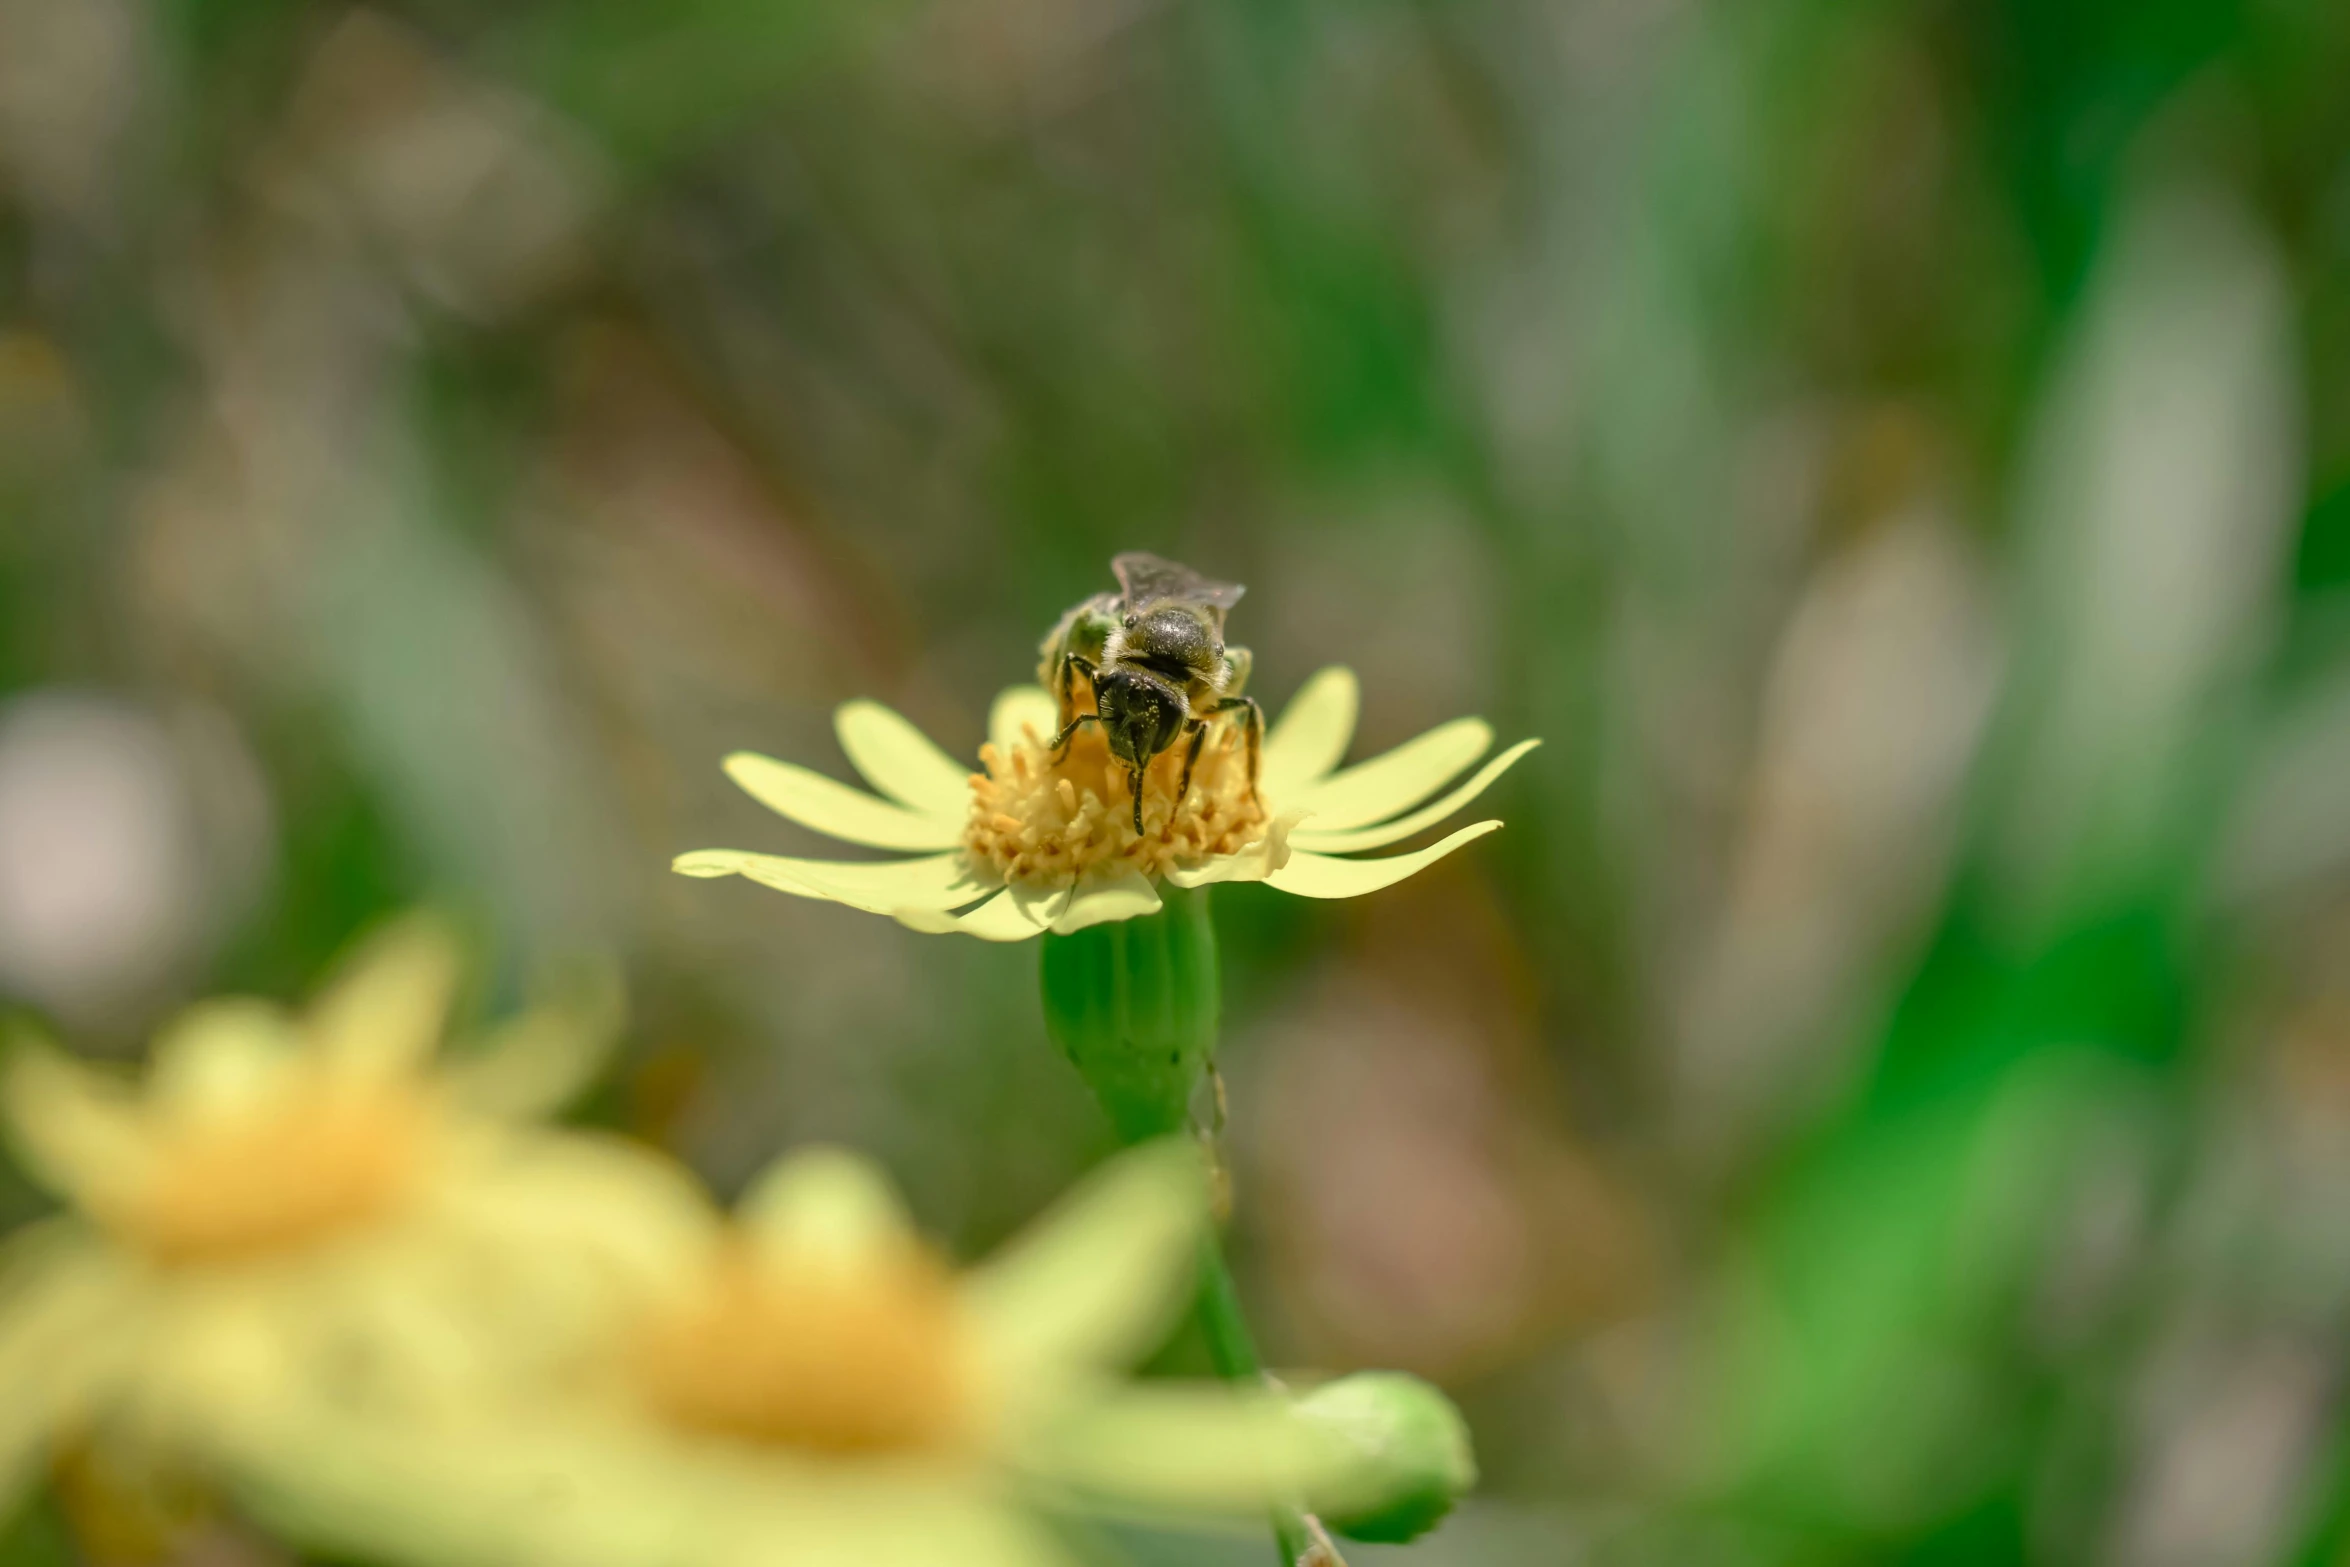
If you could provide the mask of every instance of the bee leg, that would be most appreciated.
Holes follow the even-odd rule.
[[[1065,722],[1073,715],[1074,703],[1073,676],[1081,671],[1091,684],[1098,678],[1098,669],[1090,660],[1081,655],[1064,650],[1057,667],[1055,682],[1060,714]]]
[[[1070,720],[1053,740],[1051,761],[1056,765],[1063,759],[1076,731],[1085,724],[1099,723],[1098,714],[1081,714]]]
[[[1187,798],[1196,763],[1201,751],[1207,730],[1204,721],[1194,718],[1187,725],[1192,737],[1187,751],[1176,798],[1176,807],[1180,807]]]
[[[1220,713],[1237,709],[1246,709],[1246,716],[1243,721],[1247,735],[1249,780],[1252,791],[1256,786],[1259,777],[1261,745],[1264,722],[1262,707],[1255,698],[1247,696],[1227,697],[1217,704],[1211,713]]]

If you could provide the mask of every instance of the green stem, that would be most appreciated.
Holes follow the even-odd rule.
[[[1257,1350],[1231,1275],[1217,1240],[1211,1236],[1204,1240],[1198,1314],[1216,1371],[1227,1381],[1253,1381],[1263,1376]]]
[[[1255,1343],[1219,1242],[1212,1235],[1204,1241],[1197,1315],[1218,1375],[1235,1382],[1262,1382],[1264,1378]],[[1271,1521],[1284,1567],[1297,1567],[1316,1543],[1299,1509],[1285,1505],[1274,1510]]]
[[[1213,1064],[1221,974],[1206,888],[1190,891],[1166,886],[1160,913],[1043,938],[1041,988],[1048,1031],[1088,1084],[1123,1141],[1132,1144],[1190,1128],[1193,1102]],[[1198,1316],[1218,1373],[1229,1381],[1254,1382],[1263,1379],[1255,1344],[1220,1247],[1212,1236],[1204,1247]],[[1274,1512],[1273,1525],[1285,1567],[1295,1567],[1320,1543],[1298,1509],[1284,1506]]]

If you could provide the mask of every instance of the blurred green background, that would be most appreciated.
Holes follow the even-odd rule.
[[[2333,0],[915,0],[332,4],[317,0],[0,0],[0,991],[91,1052],[130,1055],[173,1008],[223,988],[296,996],[367,920],[419,899],[462,910],[491,958],[485,1003],[550,955],[600,945],[626,957],[636,1013],[624,1059],[587,1113],[676,1149],[729,1191],[783,1144],[842,1139],[887,1159],[925,1222],[966,1252],[1001,1237],[1108,1147],[1106,1129],[1039,1027],[1032,956],[665,870],[688,847],[821,848],[729,787],[716,761],[747,746],[841,773],[830,708],[873,694],[963,752],[1054,616],[1140,547],[1251,585],[1233,624],[1273,705],[1328,661],[1364,676],[1363,754],[1463,711],[1548,742],[1491,796],[1508,830],[1377,899],[1315,906],[1249,887],[1221,891],[1242,1279],[1279,1364],[1418,1369],[1465,1403],[1488,1476],[1482,1496],[1404,1559],[1427,1563],[2324,1563],[2350,1534],[2350,342],[2350,9]],[[1264,1547],[1142,1540],[1148,1561],[1257,1560]]]

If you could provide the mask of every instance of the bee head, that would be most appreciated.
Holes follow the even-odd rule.
[[[1147,671],[1117,665],[1102,671],[1096,688],[1097,706],[1109,749],[1115,757],[1138,770],[1174,743],[1188,712],[1183,693],[1167,681]]]

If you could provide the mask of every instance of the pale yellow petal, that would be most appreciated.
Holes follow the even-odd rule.
[[[86,1229],[67,1220],[15,1233],[0,1250],[0,1385],[7,1393],[0,1401],[0,1517],[7,1517],[55,1443],[85,1427],[104,1391],[135,1355],[140,1287],[109,1248]]]
[[[959,915],[909,907],[891,911],[901,924],[922,932],[937,934],[959,933],[990,941],[1009,942],[1025,940],[1044,933],[1050,916],[1040,917],[1036,897],[1007,889],[997,893],[979,906]]]
[[[574,1099],[598,1074],[620,1036],[626,1017],[625,993],[617,968],[609,961],[581,961],[549,985],[543,999],[489,1033],[478,1049],[444,1065],[440,1079],[458,1101],[477,1112],[518,1119],[549,1116]]]
[[[1287,1399],[1269,1390],[1210,1384],[1128,1384],[1073,1409],[1018,1439],[1014,1459],[1050,1497],[1066,1506],[1138,1518],[1252,1514],[1304,1495],[1344,1500],[1358,1490],[1359,1459],[1345,1444],[1296,1417]]]
[[[1058,705],[1047,691],[1035,684],[1008,687],[998,695],[992,706],[988,726],[989,740],[1001,750],[1007,750],[1032,733],[1038,743],[1050,742],[1059,728]]]
[[[1081,1561],[1100,1563],[1099,1555],[1075,1556],[1048,1523],[993,1488],[971,1486],[969,1495],[939,1494],[930,1486],[897,1485],[866,1495],[844,1494],[837,1484],[804,1496],[780,1498],[756,1517],[755,1525],[727,1539],[733,1551],[697,1559],[694,1567],[824,1567],[1077,1567]],[[642,1567],[641,1558],[625,1567]]]
[[[1501,827],[1500,820],[1488,820],[1465,827],[1432,845],[1409,854],[1371,860],[1348,859],[1301,851],[1293,852],[1286,867],[1266,879],[1268,885],[1295,895],[1321,899],[1349,898],[1377,891],[1414,875],[1465,844]]]
[[[994,1362],[1010,1385],[1024,1386],[1040,1377],[1125,1368],[1154,1348],[1186,1307],[1207,1226],[1208,1184],[1200,1150],[1178,1139],[1143,1147],[1113,1160],[991,1259],[965,1275],[966,1297]]]
[[[829,900],[874,913],[893,914],[903,910],[945,911],[973,902],[991,890],[988,884],[971,879],[964,856],[958,851],[918,859],[859,863],[799,859],[729,850],[703,850],[679,856],[671,867],[680,874],[702,878],[736,874],[797,896]]]
[[[798,766],[749,752],[736,752],[725,759],[724,769],[737,785],[772,810],[801,825],[844,841],[882,849],[933,850],[951,848],[961,840],[963,814],[935,815],[907,809]]]
[[[1261,854],[1252,851],[1244,854],[1218,857],[1195,865],[1172,867],[1165,873],[1165,880],[1170,884],[1187,890],[1229,882],[1264,881],[1271,875],[1271,866]]]
[[[668,1284],[691,1274],[722,1238],[722,1217],[695,1176],[663,1152],[621,1136],[590,1131],[535,1132],[500,1129],[493,1137],[475,1142],[463,1156],[443,1160],[441,1179],[431,1194],[435,1225],[508,1248],[514,1279],[553,1271],[567,1259],[587,1259],[634,1285]],[[607,1297],[613,1293],[611,1276],[593,1279],[593,1290]]]
[[[138,1105],[125,1084],[106,1078],[52,1048],[26,1040],[12,1047],[0,1085],[0,1108],[4,1108],[11,1145],[30,1175],[58,1195],[83,1202],[142,1180],[151,1168],[153,1155]]]
[[[1303,814],[1292,810],[1277,817],[1269,824],[1265,838],[1239,854],[1220,856],[1195,865],[1171,867],[1164,876],[1170,884],[1188,889],[1229,881],[1263,881],[1287,863],[1291,853],[1292,834]]]
[[[900,1259],[914,1239],[913,1226],[888,1175],[870,1158],[843,1148],[818,1146],[799,1149],[775,1161],[752,1182],[736,1207],[737,1221],[764,1252],[788,1264],[856,1266],[877,1258]]]
[[[836,713],[835,726],[840,743],[854,766],[876,790],[925,815],[961,817],[968,804],[970,767],[958,764],[901,715],[877,702],[863,699],[844,704]]]
[[[594,1539],[582,1550],[570,1538],[579,1520],[629,1502],[576,1470],[564,1443],[538,1440],[540,1428],[460,1422],[424,1441],[395,1422],[354,1418],[340,1404],[303,1400],[243,1409],[215,1438],[240,1506],[277,1537],[317,1552],[408,1567],[516,1567],[563,1562],[569,1567],[618,1567],[620,1552]],[[644,1567],[683,1567],[682,1554],[643,1553]],[[596,1533],[608,1538],[621,1532],[608,1524]]]
[[[1120,865],[1114,873],[1084,878],[1051,919],[1050,930],[1063,935],[1097,924],[1157,914],[1163,903],[1148,877],[1129,865]]]
[[[1010,1492],[992,1465],[940,1463],[931,1466],[815,1462],[765,1463],[744,1472],[718,1503],[712,1548],[687,1555],[676,1567],[1077,1567],[1069,1551],[1056,1539],[1054,1529]],[[666,1509],[673,1521],[692,1504],[670,1500]],[[642,1555],[622,1567],[644,1567]]]
[[[553,1421],[475,1422],[429,1440],[340,1414],[305,1411],[256,1430],[240,1454],[240,1496],[276,1534],[335,1556],[349,1555],[398,1567],[1072,1567],[1073,1559],[1047,1528],[978,1466],[796,1461],[788,1454],[662,1437],[647,1429],[594,1426],[572,1431]]]
[[[304,1016],[304,1032],[322,1060],[335,1071],[360,1081],[382,1081],[413,1072],[437,1050],[461,975],[462,954],[454,933],[442,922],[428,915],[410,915],[381,928],[358,946]]]
[[[1335,768],[1344,755],[1354,731],[1359,703],[1359,685],[1352,671],[1342,666],[1328,666],[1309,679],[1273,724],[1263,743],[1261,780],[1267,793],[1284,802]]]
[[[1372,826],[1342,831],[1323,830],[1313,818],[1301,825],[1294,838],[1295,847],[1317,853],[1340,854],[1381,847],[1401,840],[1445,820],[1488,788],[1504,771],[1541,743],[1538,739],[1523,740],[1487,762],[1472,778],[1439,800],[1406,815]]]
[[[1070,907],[1078,894],[1076,887],[1043,887],[1015,882],[1006,889],[1016,901],[1025,917],[1040,929],[1049,930],[1060,915]]]
[[[156,1040],[149,1082],[151,1103],[162,1113],[189,1121],[238,1115],[277,1091],[302,1053],[302,1037],[292,1017],[276,1005],[253,998],[224,997],[201,1002],[184,1011]]]
[[[1308,828],[1322,832],[1333,832],[1380,822],[1421,802],[1487,752],[1493,740],[1492,728],[1481,719],[1464,718],[1441,725],[1394,749],[1340,772],[1281,803],[1306,811]]]

